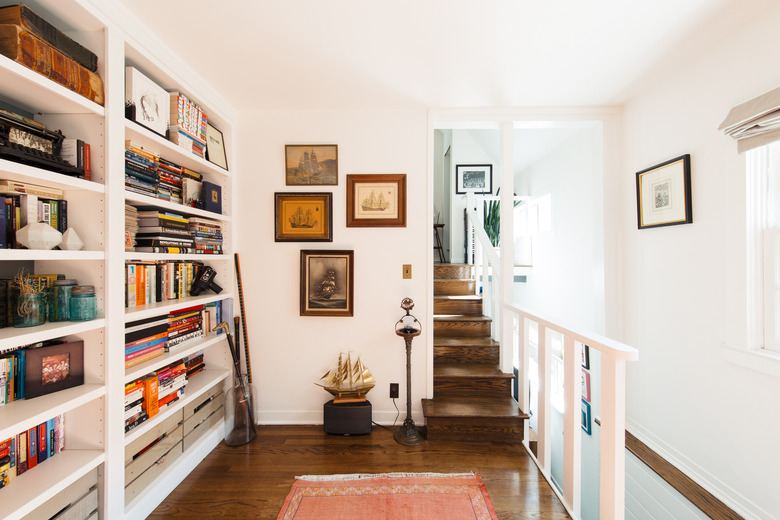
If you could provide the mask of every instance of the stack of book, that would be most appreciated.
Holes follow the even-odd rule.
[[[147,405],[148,409],[156,409],[157,411],[179,400],[184,395],[184,388],[187,383],[186,370],[186,366],[182,359],[172,364],[157,371],[156,373],[145,380],[152,388],[155,384],[150,379],[156,379],[156,393],[153,390],[148,397]],[[156,403],[151,401],[156,399]]]
[[[205,158],[206,138],[206,133],[208,118],[201,108],[180,92],[170,92],[170,115],[169,140],[190,151],[200,157]]]
[[[191,217],[189,220],[189,230],[194,242],[194,252],[202,254],[221,254],[223,251],[223,236],[220,222],[214,220],[197,217]]]
[[[64,429],[64,415],[58,415],[37,426],[33,427],[10,438],[0,442],[0,488],[7,486],[15,477],[19,476],[61,452],[65,448]]]
[[[129,368],[161,355],[165,352],[168,338],[168,321],[166,317],[157,316],[127,323],[125,329],[125,368]]]
[[[142,381],[137,380],[125,386],[125,432],[126,432],[145,421],[149,417],[143,408],[144,396],[144,385]]]
[[[183,347],[189,341],[204,337],[203,319],[204,309],[204,305],[199,305],[173,312],[168,315],[168,340],[166,346],[166,351],[174,351]]]
[[[201,371],[205,368],[204,356],[202,351],[198,351],[182,359],[185,365],[187,372],[186,376],[188,380],[194,375]]]
[[[125,251],[132,251],[136,244],[136,235],[139,229],[138,222],[138,212],[137,208],[129,204],[125,204]]]
[[[161,199],[180,204],[182,203],[182,167],[161,157],[159,160],[157,170],[159,181],[157,187],[157,197]]]
[[[179,254],[190,253],[194,250],[194,241],[189,230],[189,220],[182,215],[161,211],[155,208],[139,208],[138,215],[138,222],[139,228],[136,237],[136,251],[141,252],[164,253],[175,253]]]
[[[153,197],[157,197],[157,190],[159,179],[157,168],[159,157],[159,153],[127,139],[125,153],[125,188],[130,191]]]

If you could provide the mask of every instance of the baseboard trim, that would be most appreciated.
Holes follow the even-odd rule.
[[[323,424],[323,411],[321,409],[317,411],[261,411],[256,413],[257,420],[258,424],[279,425],[302,425]],[[390,411],[383,411],[373,410],[372,417],[373,421],[384,426],[390,427],[395,422],[395,426],[399,426],[403,423],[405,416],[405,412],[398,413],[394,410]],[[425,424],[425,420],[420,410],[419,416],[416,412],[413,412],[413,419],[418,427]]]

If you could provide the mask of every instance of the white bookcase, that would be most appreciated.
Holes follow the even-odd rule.
[[[174,352],[124,370],[124,323],[200,304],[236,297],[233,254],[236,244],[233,229],[235,178],[232,173],[192,154],[124,118],[124,66],[135,66],[164,89],[181,91],[205,109],[210,121],[223,133],[229,165],[235,164],[233,125],[237,117],[233,108],[181,63],[120,4],[95,0],[28,0],[24,4],[98,56],[98,72],[104,83],[106,103],[103,107],[0,55],[0,100],[33,113],[51,129],[61,129],[66,136],[80,138],[92,145],[91,182],[0,159],[0,178],[61,188],[68,203],[68,225],[76,229],[86,244],[83,251],[0,250],[0,262],[10,266],[23,261],[37,273],[63,273],[81,283],[95,285],[98,304],[98,319],[86,322],[60,322],[24,329],[0,328],[0,352],[47,339],[64,338],[85,340],[85,385],[28,400],[20,400],[0,407],[0,440],[4,440],[62,413],[65,417],[65,451],[18,477],[0,491],[0,520],[35,518],[35,510],[63,490],[68,484],[97,467],[100,493],[100,519],[145,518],[224,437],[224,423],[216,424],[125,507],[124,486],[125,446],[220,382],[226,385],[231,381],[230,362],[224,335],[206,337]],[[221,222],[224,238],[224,255],[180,255],[125,252],[123,236],[125,204],[153,206],[191,216],[214,218]],[[158,150],[162,157],[202,173],[210,181],[222,186],[222,216],[145,196],[124,190],[124,142],[127,138]],[[223,292],[125,309],[125,262],[135,260],[200,260],[214,268]],[[183,399],[126,434],[124,430],[124,384],[202,349],[207,367],[188,382]],[[0,7],[19,2],[0,0]],[[232,316],[223,316],[223,320],[232,322]]]

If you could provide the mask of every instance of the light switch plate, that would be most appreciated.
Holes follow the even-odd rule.
[[[412,277],[412,268],[411,264],[403,264],[403,279],[411,279]]]

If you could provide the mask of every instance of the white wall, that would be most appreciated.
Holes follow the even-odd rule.
[[[359,354],[376,378],[377,386],[367,395],[372,404],[374,421],[390,425],[397,414],[388,395],[389,382],[401,383],[400,423],[404,420],[406,391],[404,340],[394,334],[394,323],[404,314],[399,305],[403,297],[411,297],[416,303],[413,313],[425,325],[431,303],[426,301],[430,266],[430,208],[427,177],[427,113],[419,111],[280,111],[243,114],[237,130],[242,162],[235,170],[242,172],[238,202],[237,223],[254,384],[257,388],[261,423],[321,424],[323,406],[332,396],[314,384],[334,362],[341,350],[350,349]],[[355,274],[354,317],[331,318],[299,316],[299,258],[301,249],[354,249]],[[346,174],[407,173],[407,228],[346,228]],[[274,192],[333,191],[334,242],[274,243]],[[339,186],[285,187],[284,144],[332,144],[338,144]],[[422,424],[420,399],[425,396],[426,331],[413,342],[412,365],[412,400],[416,423]],[[412,264],[413,279],[402,280],[402,264]]]
[[[745,202],[745,159],[737,155],[736,144],[716,131],[731,106],[780,86],[778,62],[780,7],[776,5],[672,75],[657,78],[657,83],[626,105],[624,115],[625,141],[623,173],[613,181],[622,183],[622,222],[625,335],[621,340],[640,349],[640,361],[629,365],[627,407],[629,429],[748,518],[778,518],[780,496],[777,492],[777,469],[780,465],[778,400],[780,380],[723,360],[723,346],[744,347],[746,335]],[[693,224],[645,230],[636,230],[635,172],[687,152],[691,154],[693,209]]]

